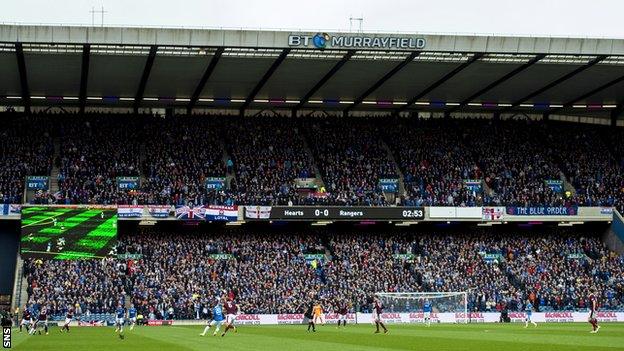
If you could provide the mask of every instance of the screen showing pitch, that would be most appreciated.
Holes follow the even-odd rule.
[[[23,257],[28,257],[52,259],[82,259],[107,257],[113,255],[112,251],[117,239],[117,210],[111,209],[52,207],[31,206],[22,208],[21,231],[21,253]]]

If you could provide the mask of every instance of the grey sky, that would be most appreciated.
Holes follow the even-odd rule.
[[[129,25],[187,26],[304,29],[329,31],[349,28],[349,16],[364,17],[364,30],[399,31],[419,32],[524,34],[535,35],[609,37],[624,38],[624,27],[622,20],[624,1],[614,0],[409,0],[307,0],[268,0],[262,1],[220,0],[1,0],[0,22],[91,24],[90,8],[104,5],[106,12],[104,24]]]

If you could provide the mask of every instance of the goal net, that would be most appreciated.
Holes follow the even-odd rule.
[[[453,315],[448,320],[453,320],[458,323],[469,323],[467,296],[467,292],[404,292],[400,293],[377,293],[375,294],[384,305],[384,312],[399,313],[422,313],[426,302],[430,302],[433,320],[441,320],[436,317],[446,313]]]

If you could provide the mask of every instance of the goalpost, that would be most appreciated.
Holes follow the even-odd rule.
[[[423,312],[423,306],[427,300],[431,305],[434,313],[463,313],[463,318],[456,318],[458,323],[468,323],[469,319],[468,310],[468,292],[410,292],[392,293],[384,292],[375,294],[383,304],[385,308],[385,312],[408,313],[412,313]]]

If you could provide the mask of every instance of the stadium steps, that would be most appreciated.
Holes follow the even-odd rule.
[[[326,235],[321,235],[320,239],[325,251],[325,257],[327,261],[333,261],[335,254],[334,250],[329,239]]]
[[[24,278],[23,265],[23,261],[19,255],[17,257],[15,273],[15,277],[12,302],[11,309],[15,311],[15,308],[19,306],[23,306],[26,302],[28,298],[27,293],[27,279]]]
[[[495,193],[493,189],[489,187],[489,186],[485,180],[482,181],[482,186],[484,194],[490,195],[490,196]]]
[[[397,162],[391,149],[384,140],[381,140],[381,144],[382,146],[385,150],[388,156],[389,160],[393,163],[395,170],[395,171],[398,176],[398,186],[399,184],[397,196],[400,197],[405,195],[405,189],[404,176]],[[386,194],[386,196],[389,195],[389,194]]]
[[[144,143],[141,143],[139,154],[139,162],[140,180],[140,184],[141,188],[144,184],[147,184],[148,179],[146,174],[144,171],[143,167],[145,164],[147,151],[146,153],[146,147]]]
[[[54,143],[54,150],[53,161],[54,159],[53,165],[50,176],[49,188],[50,194],[56,194],[59,190],[58,177],[60,173],[60,168],[57,164],[56,160],[60,158],[60,153],[61,147],[59,139],[55,139],[53,145]]]
[[[505,272],[505,275],[510,284],[516,289],[519,290],[525,290],[527,289],[526,285],[522,283],[521,279],[516,276],[512,271],[507,271],[507,263],[504,261],[498,264],[498,265],[501,272]]]
[[[567,177],[562,173],[562,177],[561,178],[563,181],[564,188],[564,192],[570,192],[572,197],[576,195],[576,190],[572,184],[568,181]]]
[[[228,173],[226,173],[226,178],[225,185],[226,189],[230,189],[230,185],[232,180],[236,178],[236,176],[234,170],[234,166],[232,170],[232,171]],[[222,145],[223,149],[223,156],[222,158],[223,164],[227,166],[227,162],[230,157],[230,156],[226,149],[225,144]]]
[[[315,160],[313,156],[313,153],[304,135],[300,133],[302,142],[304,147],[304,150],[312,160],[313,171],[316,176],[315,180],[315,184],[317,187],[317,189],[325,188],[325,184],[323,180],[320,172]]]

